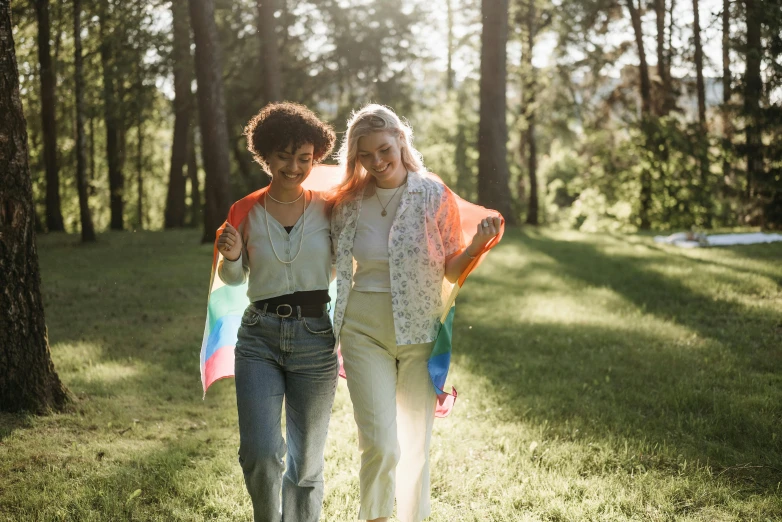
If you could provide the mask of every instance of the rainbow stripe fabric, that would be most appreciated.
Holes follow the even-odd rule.
[[[216,232],[210,281],[206,321],[200,354],[201,377],[204,397],[209,386],[217,380],[234,376],[234,351],[242,315],[249,303],[246,283],[234,286],[225,285],[215,272],[222,257],[217,248],[217,240],[225,227],[225,222]],[[308,190],[323,191],[336,185],[340,177],[339,169],[332,166],[316,166],[302,185]],[[254,205],[258,204],[268,188],[263,188],[246,196],[231,206],[226,222],[238,229]]]
[[[217,251],[217,241],[224,228],[224,223],[216,233],[210,282],[206,321],[200,356],[201,377],[204,397],[209,386],[217,380],[234,376],[234,351],[242,315],[249,303],[247,296],[247,284],[233,286],[225,285],[215,273],[222,255]],[[430,376],[438,394],[437,417],[447,416],[452,410],[457,394],[453,387],[450,393],[444,391],[452,350],[453,323],[455,315],[455,300],[468,275],[482,262],[489,250],[499,242],[504,231],[504,221],[500,234],[493,239],[469,265],[459,278],[446,302],[443,315],[440,319],[441,326],[428,365]],[[482,219],[497,212],[465,201],[452,192],[457,201],[460,214],[462,232],[466,245],[470,241]],[[308,190],[324,191],[336,185],[342,176],[338,166],[316,166],[303,185]],[[238,229],[252,207],[260,201],[267,189],[263,188],[236,202],[231,208],[226,222]],[[340,375],[346,378],[340,354]],[[428,174],[441,182],[437,176]]]
[[[450,392],[444,392],[451,359],[453,334],[453,325],[455,317],[455,300],[467,278],[483,260],[491,249],[498,244],[504,233],[505,222],[501,218],[501,228],[499,234],[492,239],[467,266],[455,284],[445,304],[443,313],[440,319],[440,326],[433,350],[428,361],[428,368],[431,380],[437,394],[436,417],[447,417],[451,412],[458,394],[453,386]],[[469,244],[476,231],[478,225],[483,219],[492,214],[499,215],[497,212],[463,200],[459,196],[452,192],[457,201],[460,214],[461,226],[465,244]]]

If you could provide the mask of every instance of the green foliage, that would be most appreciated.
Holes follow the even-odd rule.
[[[448,521],[635,520],[742,521],[782,519],[779,463],[782,459],[782,401],[779,317],[782,312],[780,244],[688,251],[655,245],[648,238],[545,231],[523,234],[509,229],[503,241],[469,280],[460,295],[454,334],[454,360],[449,379],[460,391],[453,415],[436,420],[432,442],[432,522]],[[96,244],[81,246],[73,235],[45,235],[38,240],[49,336],[55,367],[76,398],[73,411],[48,417],[0,416],[0,522],[249,520],[252,511],[236,456],[238,437],[233,381],[218,381],[203,401],[197,359],[203,330],[211,245],[198,245],[198,231],[101,234]],[[345,382],[339,382],[326,449],[324,521],[354,521],[358,504],[358,454],[355,425]]]
[[[638,116],[638,73],[634,65],[618,70],[616,63],[636,63],[635,50],[623,3],[612,0],[510,1],[507,86],[509,135],[507,146],[514,212],[525,215],[530,194],[526,136],[529,115],[535,113],[540,219],[561,225],[607,230],[630,230],[640,225],[640,176],[651,178],[650,226],[661,229],[747,225],[779,226],[782,213],[782,131],[780,109],[782,83],[780,13],[763,3],[763,92],[759,120],[763,127],[763,172],[756,180],[747,180],[744,129],[742,58],[746,50],[744,4],[731,4],[732,33],[728,44],[738,60],[734,65],[733,98],[723,120],[723,107],[709,106],[707,132],[699,130],[686,110],[678,109],[667,116],[648,119],[646,128]],[[411,122],[426,164],[469,200],[476,196],[481,14],[478,0],[453,0],[452,50],[454,82],[448,91],[443,59],[447,30],[444,2],[375,0],[278,1],[277,36],[285,98],[311,106],[341,132],[351,111],[370,101],[389,105]],[[166,2],[110,1],[110,23],[101,39],[95,2],[85,4],[84,33],[90,199],[96,229],[106,229],[109,219],[102,77],[99,44],[105,39],[114,51],[111,63],[119,78],[126,222],[136,227],[136,125],[142,120],[145,141],[141,161],[145,185],[145,227],[161,227],[173,127],[170,5]],[[265,178],[248,154],[241,129],[263,105],[261,43],[257,30],[258,9],[256,0],[216,0],[216,18],[222,51],[226,109],[231,151],[231,178],[235,195],[257,188]],[[69,232],[79,227],[75,182],[72,15],[69,3],[51,2],[52,48],[57,78],[57,118],[63,213]],[[30,161],[37,213],[44,215],[44,175],[35,17],[30,2],[16,2],[13,7],[15,40],[30,141]],[[529,8],[535,8],[536,67],[529,67]],[[689,50],[674,49],[678,67],[688,67]],[[680,92],[689,92],[691,80],[679,77],[674,83]],[[686,36],[686,21],[673,20],[673,30]],[[700,163],[707,158],[710,170],[702,177]],[[731,129],[731,143],[725,143],[725,122]]]
[[[166,81],[165,53],[170,28],[158,23],[159,8],[146,2],[132,1],[113,4],[111,25],[105,29],[107,39],[114,50],[112,64],[121,80],[117,88],[121,103],[121,118],[124,140],[122,159],[125,180],[126,222],[137,227],[135,178],[136,172],[135,127],[140,119],[145,129],[147,144],[142,153],[148,224],[153,228],[162,227],[172,127],[171,106],[163,91],[159,89]],[[77,231],[79,224],[79,213],[75,177],[75,124],[72,17],[71,4],[51,1],[52,53],[57,82],[56,103],[62,210],[67,232]],[[99,230],[107,228],[109,221],[108,165],[106,160],[102,73],[99,50],[101,41],[96,3],[86,5],[82,17],[87,131],[89,201],[95,226]],[[36,37],[37,26],[33,10],[27,9],[19,12],[15,22],[14,36],[22,83],[22,95],[28,130],[31,176],[33,180],[35,203],[39,216],[44,214],[45,182],[40,107],[40,89]]]
[[[463,198],[474,200],[477,195],[477,169],[478,155],[477,146],[478,112],[477,107],[470,106],[476,103],[478,83],[470,79],[465,79],[453,92],[447,93],[433,100],[424,100],[420,105],[420,109],[413,112],[410,119],[416,133],[416,146],[424,157],[426,167],[438,175]],[[427,105],[438,107],[435,111],[426,110]]]

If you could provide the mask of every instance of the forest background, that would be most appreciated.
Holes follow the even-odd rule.
[[[782,228],[782,7],[779,0],[556,0],[236,0],[141,1],[137,0],[0,0],[0,388],[0,521],[233,520],[250,517],[251,507],[236,458],[238,435],[233,381],[221,381],[203,401],[197,363],[214,232],[234,200],[268,181],[247,152],[241,128],[268,101],[286,99],[310,105],[342,134],[349,112],[370,101],[388,104],[412,123],[428,167],[464,197],[501,211],[509,223],[502,242],[461,292],[450,378],[459,388],[459,412],[435,423],[432,452],[432,521],[766,521],[782,519],[782,375],[782,244],[686,249],[654,243],[651,231]],[[326,452],[324,520],[352,520],[359,497],[357,440],[347,388],[339,381]]]
[[[78,3],[83,65],[76,71],[73,2],[14,1],[11,12],[26,120],[38,231],[79,231],[77,116],[83,118],[85,205],[95,229],[133,230],[201,226],[208,241],[232,201],[268,182],[246,149],[242,126],[267,102],[284,99],[310,105],[342,134],[351,111],[370,101],[389,105],[411,122],[427,166],[464,197],[501,210],[511,222],[542,223],[590,231],[672,230],[746,226],[782,227],[782,10],[779,1],[573,0],[464,0],[296,0],[220,0],[197,2],[86,0]],[[76,81],[83,82],[83,101],[77,110]]]

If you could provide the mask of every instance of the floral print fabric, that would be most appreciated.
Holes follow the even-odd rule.
[[[435,340],[445,298],[453,286],[444,278],[446,258],[465,248],[456,198],[445,185],[424,173],[408,172],[407,189],[403,194],[392,225],[388,241],[392,304],[397,345],[428,343]],[[333,211],[331,221],[332,243],[337,275],[337,297],[334,310],[334,333],[338,336],[343,323],[354,272],[353,247],[363,194],[359,198],[336,207]]]

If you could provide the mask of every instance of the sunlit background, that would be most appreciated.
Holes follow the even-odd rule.
[[[639,81],[639,55],[627,0],[510,0],[507,12],[507,99],[509,192],[515,220],[590,230],[676,229],[780,225],[780,147],[782,88],[779,9],[762,2],[759,115],[751,116],[745,103],[748,16],[744,4],[705,0],[698,2],[704,85],[705,120],[699,123],[692,1],[662,0],[638,4],[653,105],[644,128]],[[280,59],[281,98],[312,106],[341,133],[350,111],[370,101],[388,104],[412,123],[427,166],[466,198],[477,200],[480,60],[482,27],[480,0],[275,0],[274,23]],[[162,228],[170,173],[174,112],[172,4],[160,0],[86,3],[82,17],[90,203],[98,231],[110,227],[106,126],[106,68],[114,79],[126,229]],[[251,160],[242,133],[243,124],[266,103],[258,5],[255,0],[215,0],[230,147],[230,178],[235,199],[265,183],[265,177]],[[50,46],[56,78],[56,107],[63,218],[67,231],[78,228],[78,204],[75,186],[72,7],[56,1],[50,7]],[[15,2],[13,14],[23,100],[28,122],[32,174],[39,218],[47,214],[36,17],[31,2]],[[762,121],[763,161],[749,172],[745,129],[753,121]],[[191,118],[198,181],[203,187],[202,142],[196,118]],[[199,225],[199,206],[206,195],[187,191],[188,223]],[[726,64],[731,78],[722,80]],[[191,71],[193,92],[198,85]]]

